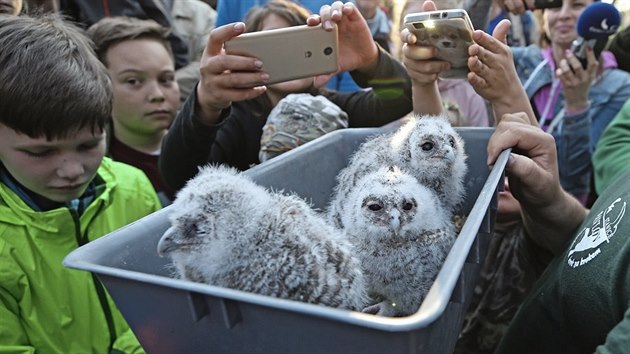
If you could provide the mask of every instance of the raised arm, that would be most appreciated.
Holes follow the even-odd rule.
[[[506,43],[506,36],[510,26],[509,20],[502,20],[495,28],[492,36],[482,31],[478,30],[473,33],[474,44],[470,46],[469,51],[470,57],[468,63],[471,71],[468,75],[468,79],[476,92],[491,103],[495,119],[498,122],[506,114],[518,112],[526,113],[529,123],[537,126],[537,121],[526,92],[520,83],[514,64],[511,50]]]
[[[401,37],[403,41],[403,56],[402,61],[406,68],[408,73],[412,80],[413,111],[418,114],[441,114],[443,107],[437,83],[437,79],[440,72],[447,69],[451,66],[448,62],[436,59],[437,49],[430,46],[423,46],[417,45],[417,37],[405,28],[401,33]],[[436,6],[431,0],[423,2],[422,11],[432,11],[437,10]]]
[[[181,108],[163,140],[159,162],[160,172],[171,188],[180,189],[186,181],[197,173],[199,166],[207,163],[211,149],[221,124],[230,114],[232,101],[241,101],[258,96],[266,91],[266,86],[245,87],[263,83],[269,76],[260,70],[260,63],[256,58],[233,55],[227,55],[223,49],[224,42],[242,33],[245,29],[244,24],[240,22],[217,27],[211,32],[200,63],[201,78],[195,89]]]

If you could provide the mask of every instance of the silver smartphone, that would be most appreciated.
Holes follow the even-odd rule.
[[[472,36],[474,29],[471,21],[466,11],[462,9],[447,10],[413,13],[406,15],[404,21],[406,28],[416,36],[418,45],[427,46],[432,46],[438,49],[436,58],[447,61],[451,64],[451,69],[441,72],[439,76],[442,78],[465,78],[469,70],[467,65],[468,57],[468,47],[473,43]]]
[[[317,26],[302,25],[242,34],[224,43],[225,53],[256,57],[263,62],[262,70],[268,73],[271,79],[265,84],[270,84],[337,72],[338,68],[338,40],[337,27],[330,31],[326,31],[321,25]]]

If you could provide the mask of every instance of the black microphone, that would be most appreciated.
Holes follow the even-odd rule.
[[[586,52],[586,48],[589,47],[593,49],[596,58],[599,59],[601,52],[605,47],[608,41],[608,37],[616,32],[619,28],[621,21],[621,15],[614,5],[602,2],[594,2],[585,8],[577,21],[577,33],[579,37],[573,41],[571,48],[572,53],[579,59],[584,69],[587,65]]]

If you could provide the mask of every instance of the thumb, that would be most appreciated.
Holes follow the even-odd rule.
[[[436,11],[437,9],[437,7],[434,2],[430,0],[426,0],[422,5],[422,11],[425,12],[432,11]]]
[[[330,73],[332,74],[327,74],[315,76],[314,79],[313,84],[315,88],[320,88],[326,85],[328,82],[336,73]]]
[[[511,22],[507,19],[502,19],[497,25],[494,29],[492,35],[495,38],[505,44],[507,44],[507,35],[509,30],[511,26]]]
[[[535,185],[541,181],[549,180],[545,176],[547,173],[533,160],[526,156],[514,153],[511,153],[505,168],[506,173],[512,178],[514,178],[519,181],[522,185],[526,186]]]

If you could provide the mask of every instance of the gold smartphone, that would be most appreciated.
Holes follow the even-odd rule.
[[[448,61],[451,65],[451,69],[441,72],[439,76],[442,78],[466,78],[469,71],[467,63],[468,59],[468,47],[473,43],[472,36],[474,29],[471,21],[466,11],[461,9],[445,10],[406,14],[404,21],[406,28],[416,36],[418,45],[427,46],[432,46],[438,49],[436,58],[441,60]]]
[[[337,72],[338,68],[338,42],[337,27],[330,31],[326,31],[321,25],[315,26],[302,25],[242,34],[224,43],[225,53],[255,57],[263,62],[262,70],[268,73],[270,77],[266,84],[270,84]]]

